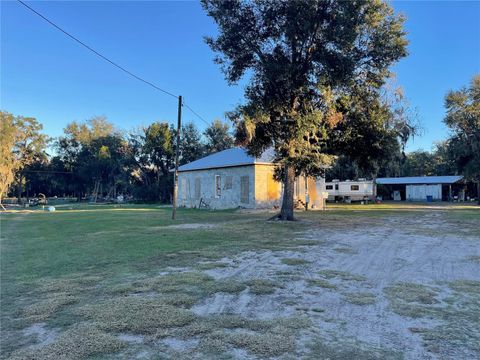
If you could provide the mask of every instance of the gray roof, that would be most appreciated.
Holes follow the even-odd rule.
[[[237,147],[218,152],[179,167],[179,171],[190,171],[197,170],[218,168],[249,165],[260,164],[271,164],[274,158],[274,153],[273,148],[268,149],[258,158],[250,156],[245,149]]]
[[[377,178],[376,181],[377,184],[383,184],[387,185],[394,184],[451,184],[463,179],[463,176],[425,176],[421,177],[404,177],[382,178]]]

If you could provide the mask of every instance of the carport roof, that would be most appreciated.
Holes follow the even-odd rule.
[[[218,152],[179,167],[179,171],[190,171],[208,169],[228,167],[241,166],[259,164],[271,164],[274,158],[274,153],[273,148],[268,149],[258,158],[250,156],[245,149],[238,147]]]
[[[396,184],[451,184],[463,179],[463,176],[423,176],[421,177],[404,177],[382,178],[377,178],[376,181],[377,184],[391,185]]]

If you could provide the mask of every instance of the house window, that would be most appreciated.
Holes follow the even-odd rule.
[[[326,190],[333,190],[333,185],[326,185]]]
[[[359,189],[359,185],[351,185],[351,190],[354,191],[358,191]]]
[[[200,199],[201,193],[201,185],[200,178],[195,178],[195,199],[198,200]]]
[[[232,189],[233,185],[233,177],[231,176],[227,176],[225,180],[224,189],[224,190],[228,190]]]
[[[241,188],[240,201],[243,203],[249,203],[249,176],[241,176],[240,181],[241,179]]]
[[[181,198],[182,200],[186,200],[187,198],[187,179],[183,178],[181,180]]]
[[[215,175],[215,195],[216,197],[220,197],[221,195],[221,179],[220,175]]]

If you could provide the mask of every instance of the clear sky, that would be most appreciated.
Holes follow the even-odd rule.
[[[96,115],[105,115],[120,128],[126,130],[158,120],[176,121],[176,100],[159,92],[128,76],[91,53],[15,1],[1,1],[1,109],[20,115],[36,117],[44,126],[45,132],[51,136],[59,136],[66,124],[74,120],[82,121]],[[213,54],[203,41],[203,36],[214,34],[216,30],[215,24],[206,16],[198,2],[58,2],[26,1],[35,9],[89,45],[140,76],[175,94],[183,95],[187,103],[208,121],[224,117],[224,113],[243,101],[243,85],[228,86],[218,66],[213,63]],[[480,2],[398,1],[393,3],[394,8],[406,16],[410,55],[394,67],[398,84],[403,87],[411,105],[417,108],[425,134],[409,142],[407,150],[423,149],[430,150],[433,142],[445,138],[448,132],[442,123],[444,114],[443,99],[448,89],[457,89],[467,84],[475,73],[480,73]],[[201,130],[206,125],[184,108],[184,121],[194,121]]]

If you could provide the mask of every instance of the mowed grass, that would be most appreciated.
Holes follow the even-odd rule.
[[[184,257],[190,262],[193,255],[209,258],[218,250],[228,252],[227,247],[239,248],[246,247],[254,241],[254,247],[271,246],[270,241],[278,235],[300,228],[295,223],[279,226],[263,222],[269,215],[243,215],[228,211],[211,212],[180,209],[177,221],[171,220],[171,209],[151,206],[115,208],[111,206],[101,207],[97,206],[92,209],[58,211],[54,213],[43,212],[6,214],[1,217],[2,235],[2,276],[19,281],[35,280],[46,276],[53,277],[63,276],[78,272],[108,272],[113,273],[135,271],[139,267],[170,265],[182,265]],[[229,227],[186,229],[169,225],[194,224],[198,223],[221,224],[228,221],[233,222]],[[257,221],[262,223],[261,227],[252,228]]]
[[[0,215],[1,237],[1,358],[58,358],[67,354],[73,358],[135,357],[135,344],[125,342],[119,335],[139,336],[144,344],[158,343],[159,339],[199,340],[194,351],[199,351],[207,358],[228,358],[232,346],[260,358],[296,354],[296,341],[300,332],[311,326],[309,321],[300,317],[257,320],[232,315],[204,317],[195,314],[191,307],[216,294],[232,296],[242,293],[261,298],[271,296],[285,288],[286,282],[280,275],[274,279],[253,278],[246,280],[231,278],[215,280],[209,271],[220,272],[231,265],[222,258],[231,257],[244,251],[281,250],[300,250],[305,246],[323,243],[322,229],[353,229],[384,224],[392,216],[416,219],[420,207],[384,205],[335,205],[325,212],[304,212],[296,214],[299,221],[286,223],[267,221],[271,213],[179,209],[177,221],[171,220],[171,209],[153,205],[93,206],[85,205],[67,205],[52,213],[40,211],[4,213]],[[399,284],[385,290],[393,311],[405,316],[416,317],[417,304],[427,306],[426,300],[435,299],[436,294],[414,285]],[[314,274],[306,286],[335,292],[338,284],[364,283],[365,277],[338,270],[327,269]],[[455,207],[449,210],[451,222],[474,227],[479,218],[478,209]],[[372,293],[344,293],[345,301],[361,306],[374,305],[376,300]],[[312,263],[302,258],[281,257],[281,264],[294,271],[309,267]],[[313,357],[324,354],[331,358],[343,358],[319,340],[311,348]],[[427,333],[432,347],[455,329],[452,315],[452,326]],[[478,282],[461,282],[450,285],[454,291],[478,294]],[[334,247],[334,252],[343,257],[352,255],[349,247]],[[318,234],[314,239],[304,239],[305,230]],[[470,309],[476,309],[476,302],[468,297]],[[28,347],[41,342],[41,350]],[[38,329],[32,336],[31,328]]]
[[[167,332],[176,327],[182,327],[194,321],[203,323],[188,309],[194,304],[215,293],[235,294],[245,290],[260,296],[273,293],[278,284],[260,279],[246,283],[230,280],[216,281],[200,272],[209,268],[206,264],[221,264],[218,260],[245,250],[284,249],[303,245],[305,241],[295,237],[303,225],[299,222],[282,224],[266,221],[271,214],[245,214],[233,211],[206,211],[179,209],[177,221],[171,220],[171,209],[157,206],[69,206],[73,209],[58,210],[52,213],[40,211],[7,213],[1,215],[1,305],[2,355],[29,356],[16,353],[27,345],[35,343],[35,336],[23,336],[25,329],[42,324],[48,329],[67,330],[80,324],[82,329],[91,326],[93,331],[101,332],[101,339],[109,339],[112,332]],[[53,357],[59,353],[58,345],[68,347],[61,336],[58,344],[48,345],[44,358]],[[84,349],[78,352],[78,358],[93,356],[103,349],[108,352],[110,347],[97,346],[88,351]],[[196,271],[163,276],[158,274],[172,268],[190,268]],[[147,297],[142,300],[132,296]],[[154,323],[142,321],[149,318]],[[124,347],[114,346],[115,351]],[[84,334],[72,330],[74,334]]]
[[[305,228],[305,220],[310,226],[321,225],[344,226],[343,221],[352,216],[366,216],[360,211],[344,211],[354,209],[369,209],[367,216],[371,222],[381,223],[386,214],[384,205],[334,205],[329,205],[333,210],[324,213],[319,217],[317,212],[299,213],[298,218],[303,221],[289,223],[267,222],[271,213],[243,213],[231,210],[214,212],[201,210],[179,209],[177,221],[171,220],[171,208],[143,205],[105,206],[69,205],[52,213],[40,211],[1,214],[2,246],[1,262],[2,278],[6,281],[31,281],[45,277],[57,277],[80,272],[98,272],[115,274],[147,269],[151,267],[192,265],[193,258],[206,261],[243,250],[284,248],[301,244],[302,240],[294,237]],[[200,227],[182,228],[180,224],[211,224],[212,228]],[[405,216],[412,216],[411,212],[388,205],[388,209],[397,211]]]

